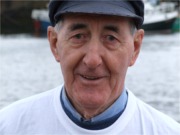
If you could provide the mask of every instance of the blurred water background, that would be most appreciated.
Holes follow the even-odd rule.
[[[0,23],[0,109],[16,101],[51,89],[63,83],[63,80],[59,64],[55,60],[50,50],[48,41],[46,37],[37,37],[31,36],[35,33],[34,22],[31,17],[31,11],[34,9],[46,9],[49,0],[34,1],[30,0],[26,1],[5,0],[0,2],[0,14],[1,18]],[[142,49],[139,57],[135,65],[128,70],[126,81],[126,86],[138,97],[152,106],[168,115],[180,123],[180,32],[176,33],[162,34],[155,33],[155,34],[146,35],[144,39]],[[180,30],[179,23],[179,19],[176,26]],[[180,3],[175,0],[174,2],[178,3],[178,8]],[[18,33],[29,33],[27,34],[16,34]],[[160,0],[164,2],[168,0]]]
[[[55,60],[52,55],[50,50],[48,41],[46,37],[37,38],[30,35],[17,35],[5,36],[1,35],[0,38],[0,109],[16,101],[36,94],[42,92],[46,91],[55,87],[63,83],[63,79],[61,73],[59,64]],[[139,58],[134,66],[129,69],[127,76],[126,82],[126,86],[138,97],[149,104],[168,115],[174,119],[180,122],[180,33],[175,33],[173,34],[162,34],[146,35],[144,39],[142,49]]]

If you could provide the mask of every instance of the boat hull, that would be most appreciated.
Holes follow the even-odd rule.
[[[172,30],[174,32],[180,32],[180,17],[178,17],[175,21],[173,25]]]
[[[173,19],[170,19],[162,21],[152,23],[146,24],[143,25],[142,28],[143,29],[146,31],[160,31],[167,30],[171,30],[174,22],[175,22],[176,18],[171,18]]]
[[[41,27],[41,32],[47,32],[47,27],[51,25],[50,22],[44,21],[40,21]]]

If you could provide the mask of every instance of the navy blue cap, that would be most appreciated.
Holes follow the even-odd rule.
[[[64,1],[60,0],[51,0],[49,4],[49,16],[52,26],[56,26],[54,25],[61,19],[61,15],[68,13],[84,13],[93,14],[112,15],[126,17],[134,19],[134,22],[137,28],[139,28],[142,26],[144,19],[144,4],[142,1],[142,0],[131,1],[125,0],[90,0],[68,0]]]

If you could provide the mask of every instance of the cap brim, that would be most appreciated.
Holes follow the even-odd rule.
[[[142,18],[136,15],[134,10],[132,6],[131,6],[126,2],[121,1],[121,4],[118,0],[118,6],[116,3],[112,2],[105,2],[99,1],[99,3],[95,2],[91,2],[85,1],[87,2],[69,3],[65,5],[67,6],[62,7],[61,5],[58,9],[58,10],[55,15],[54,18],[56,22],[60,20],[60,16],[63,14],[70,13],[83,13],[94,14],[111,15],[126,17],[136,19],[138,19],[138,21],[142,21]]]

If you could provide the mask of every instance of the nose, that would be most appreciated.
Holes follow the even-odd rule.
[[[88,44],[87,47],[85,55],[83,59],[83,63],[90,69],[94,69],[100,66],[102,63],[103,62],[102,59],[101,50],[102,52],[100,42],[94,41],[93,42]]]

